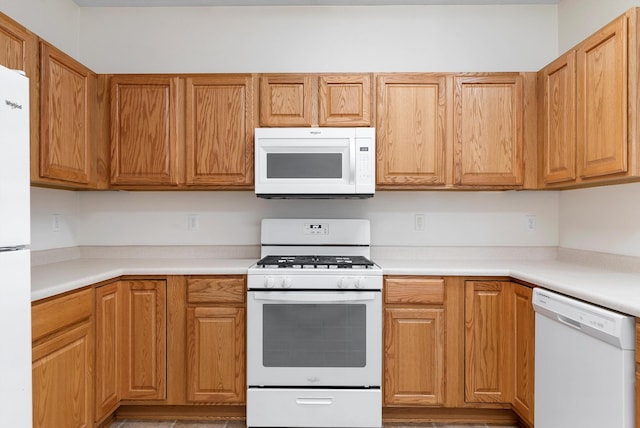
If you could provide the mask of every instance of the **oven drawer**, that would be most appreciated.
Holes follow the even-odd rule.
[[[380,428],[382,424],[382,398],[380,389],[285,389],[249,388],[247,392],[247,427],[329,427]]]

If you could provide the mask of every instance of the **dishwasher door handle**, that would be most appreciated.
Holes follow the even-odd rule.
[[[574,328],[578,330],[582,330],[582,324],[579,322],[572,319],[559,314],[557,314],[557,320],[562,323],[570,327]]]

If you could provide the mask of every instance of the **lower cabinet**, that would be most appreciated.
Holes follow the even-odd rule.
[[[636,349],[635,353],[636,357],[635,385],[636,399],[636,413],[635,417],[636,423],[636,428],[640,428],[640,318],[636,318]]]
[[[518,284],[513,284],[513,290],[512,299],[514,336],[515,368],[513,408],[520,417],[528,426],[533,427],[534,423],[534,368],[535,314],[532,304],[532,288]]]
[[[510,326],[513,319],[510,296],[512,292],[512,286],[511,282],[493,281],[466,281],[465,286],[465,401],[471,403],[510,403],[513,397],[514,375],[513,330]]]
[[[187,401],[214,404],[244,403],[246,386],[245,379],[245,297],[246,293],[245,276],[232,276],[192,277],[187,278],[187,369]]]
[[[443,405],[445,396],[445,318],[444,313],[445,293],[444,278],[406,277],[386,277],[384,283],[384,380],[383,389],[385,406],[428,405]]]
[[[33,427],[38,428],[60,427],[71,428],[89,427],[93,425],[93,357],[94,353],[93,316],[93,289],[89,288],[41,302],[32,303],[32,338],[33,342],[32,355],[33,417]]]

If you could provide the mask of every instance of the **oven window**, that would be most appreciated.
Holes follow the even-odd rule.
[[[263,309],[263,366],[268,367],[364,367],[366,363],[366,305],[362,304],[264,304]]]
[[[312,179],[342,179],[342,153],[267,153],[267,178],[283,179],[307,178]]]

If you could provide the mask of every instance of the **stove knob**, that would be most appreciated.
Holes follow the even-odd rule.
[[[268,288],[272,288],[275,286],[275,282],[274,278],[270,277],[267,277],[265,280],[265,287]]]
[[[338,288],[342,289],[350,287],[349,286],[348,278],[343,277],[338,280]]]
[[[283,279],[281,284],[282,288],[289,288],[292,286],[292,282],[291,278],[287,277],[283,278]]]
[[[364,278],[356,278],[355,281],[355,288],[360,289],[364,288],[365,282]]]

